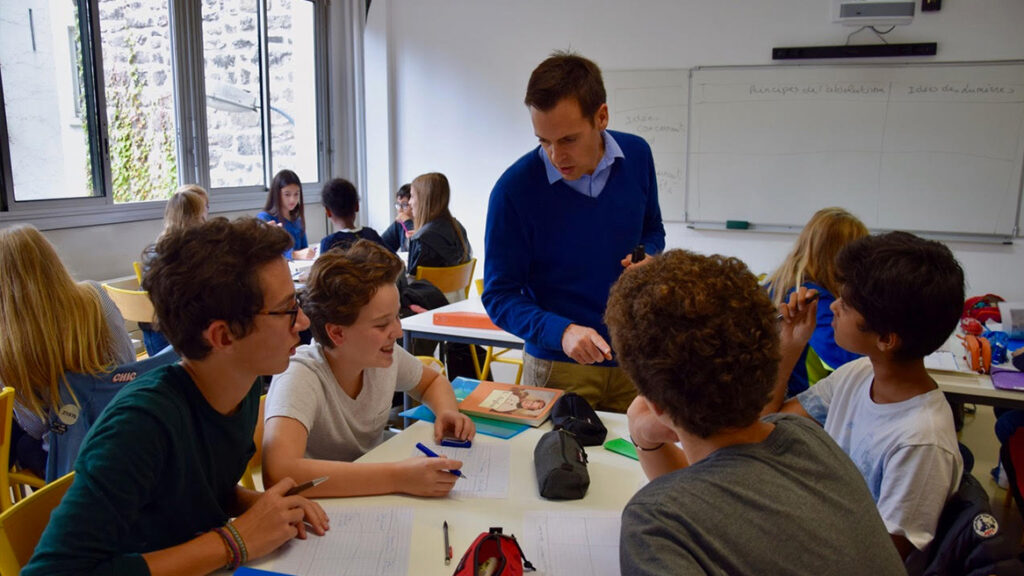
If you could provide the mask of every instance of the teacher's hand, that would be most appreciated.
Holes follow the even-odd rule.
[[[591,328],[570,323],[563,334],[561,343],[564,353],[579,364],[592,364],[612,359],[611,349],[609,345],[597,331]]]

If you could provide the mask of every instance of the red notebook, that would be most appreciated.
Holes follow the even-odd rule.
[[[433,315],[433,324],[438,325],[468,328],[496,330],[501,330],[490,319],[485,313],[473,312],[440,312]]]

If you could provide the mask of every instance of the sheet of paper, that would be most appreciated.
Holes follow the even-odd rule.
[[[954,353],[949,351],[939,350],[925,357],[924,361],[926,369],[953,371],[959,371],[960,369]]]
[[[511,453],[509,444],[475,444],[470,448],[460,448],[441,446],[430,443],[427,444],[434,452],[463,462],[462,472],[465,476],[459,479],[450,494],[455,497],[508,499],[509,487]],[[414,448],[413,456],[424,456],[421,452]]]
[[[619,538],[621,523],[620,513],[603,511],[547,512],[524,512],[524,533],[522,537],[523,551],[537,569],[536,574],[546,576],[565,576],[583,574],[598,576],[619,576]]]
[[[272,555],[272,569],[279,572],[307,576],[354,576],[368,574],[387,576],[404,576],[408,570],[413,518],[413,508],[361,508],[322,500],[321,504],[330,518],[330,529],[324,537],[309,534],[306,540],[292,540]]]

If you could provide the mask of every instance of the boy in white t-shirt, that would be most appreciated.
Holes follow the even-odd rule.
[[[394,493],[441,497],[451,490],[458,478],[448,471],[462,467],[459,461],[446,458],[411,457],[397,462],[361,463],[352,462],[382,442],[394,392],[407,392],[428,406],[436,416],[434,435],[437,442],[445,435],[469,440],[476,434],[473,422],[458,410],[451,384],[444,376],[427,367],[395,343],[402,333],[399,318],[399,296],[395,282],[402,269],[401,260],[381,244],[361,239],[346,250],[331,250],[321,255],[311,269],[307,286],[300,299],[303,311],[309,316],[314,342],[297,350],[286,371],[273,378],[266,401],[263,461],[263,483],[270,486],[288,475],[301,482],[327,475],[328,480],[304,493],[312,497],[339,497]]]
[[[945,502],[957,490],[963,469],[951,409],[941,391],[926,371],[923,358],[938,348],[954,329],[960,317],[964,295],[963,271],[946,245],[902,232],[866,237],[849,244],[836,259],[843,287],[839,298],[831,305],[836,342],[843,348],[867,356],[838,368],[833,374],[781,406],[781,411],[801,414],[818,421],[861,470],[897,550],[905,559],[914,549],[923,550],[933,539]],[[800,305],[814,292],[800,288],[783,307],[780,374],[787,375],[814,328],[813,306]],[[777,408],[785,391],[785,378],[778,379],[771,408]]]

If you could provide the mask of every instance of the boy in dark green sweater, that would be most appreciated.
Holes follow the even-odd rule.
[[[291,538],[307,536],[303,520],[319,535],[328,528],[327,516],[320,506],[301,497],[284,495],[295,483],[287,478],[262,494],[241,488],[237,483],[255,449],[253,442],[261,391],[257,376],[282,372],[309,322],[298,306],[287,263],[281,255],[293,242],[285,231],[250,218],[230,222],[222,218],[161,239],[143,287],[150,293],[161,330],[184,360],[180,363],[147,373],[122,390],[91,429],[76,460],[74,482],[53,515],[24,574],[204,574],[270,553]]]

